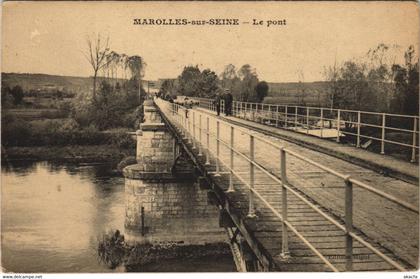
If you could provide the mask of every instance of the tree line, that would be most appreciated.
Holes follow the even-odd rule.
[[[369,50],[364,58],[358,61],[354,59],[346,61],[340,65],[336,64],[325,69],[324,75],[328,85],[326,98],[331,108],[374,111],[404,114],[417,115],[419,110],[419,59],[416,57],[414,47],[410,46],[404,53],[404,64],[399,64],[395,62],[397,58],[396,53],[400,47],[396,45],[391,46],[384,44],[379,44],[378,46]]]
[[[141,86],[141,80],[144,75],[144,72],[146,64],[144,60],[141,56],[137,55],[130,56],[123,53],[121,54],[110,49],[110,42],[109,37],[104,38],[100,33],[86,37],[87,50],[83,54],[91,66],[93,71],[93,89],[92,98],[95,102],[97,90],[96,91],[98,76],[102,71],[102,76],[114,89],[117,85],[121,86],[118,81],[134,80],[139,83],[139,89]]]
[[[86,42],[87,47],[84,56],[91,66],[93,87],[92,94],[78,94],[73,105],[74,116],[79,123],[84,126],[93,125],[101,130],[122,126],[126,126],[130,122],[132,126],[136,126],[143,116],[139,108],[143,102],[145,96],[145,92],[141,85],[141,81],[144,75],[146,63],[142,56],[138,55],[133,55],[121,54],[111,49],[109,37],[104,37],[99,34],[93,36],[87,37]],[[98,81],[100,82],[98,91]]]
[[[238,71],[234,65],[230,64],[225,66],[223,72],[218,76],[215,72],[209,69],[200,70],[198,66],[186,66],[180,75],[175,79],[169,79],[164,81],[161,86],[159,93],[160,96],[170,96],[173,98],[178,95],[198,97],[214,98],[216,94],[224,92],[225,89],[229,89],[235,99],[238,100],[252,102],[262,102],[267,95],[269,89],[268,84],[264,81],[259,81],[255,68],[248,64],[243,65]]]

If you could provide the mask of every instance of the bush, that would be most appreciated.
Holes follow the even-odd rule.
[[[127,132],[121,132],[123,131],[119,132],[108,133],[110,144],[116,145],[118,147],[123,149],[136,148],[136,142],[131,135],[127,134]]]
[[[137,164],[137,161],[135,156],[130,156],[126,157],[119,163],[117,167],[118,171],[122,172],[122,170],[126,167],[130,165]]]
[[[2,121],[2,131],[1,133],[2,145],[9,146],[27,146],[32,144],[31,139],[32,130],[30,125],[24,120],[17,119],[13,121]]]
[[[104,234],[102,238],[98,243],[98,257],[99,261],[105,263],[109,268],[113,269],[122,264],[126,257],[127,246],[125,242],[124,237],[117,229],[115,232],[111,232]]]
[[[134,139],[122,129],[111,132],[105,132],[99,131],[95,126],[90,126],[80,129],[79,124],[73,119],[51,119],[39,120],[28,122],[6,114],[2,119],[2,144],[5,146],[44,146],[49,145],[54,146],[75,145],[115,145],[122,149],[135,148],[136,144]]]

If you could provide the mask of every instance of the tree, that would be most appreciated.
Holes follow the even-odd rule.
[[[259,82],[255,88],[255,89],[257,96],[257,100],[258,102],[262,102],[267,95],[268,95],[269,87],[267,83],[268,82],[262,81],[260,82]]]
[[[142,100],[141,88],[142,88],[141,82],[143,75],[144,77],[144,72],[146,65],[145,61],[144,60],[141,56],[135,55],[133,56],[129,56],[127,59],[127,64],[129,69],[131,73],[131,79],[137,81],[138,83],[138,94],[139,100]]]
[[[22,103],[24,95],[22,87],[18,85],[17,85],[12,88],[11,92],[10,92],[13,97],[13,101],[14,105],[18,105]]]
[[[256,72],[255,68],[252,68],[250,64],[245,64],[239,69],[238,74],[239,78],[241,79],[240,90],[240,100],[247,102],[248,101],[257,101],[256,93],[255,88],[259,81]]]
[[[168,79],[164,80],[159,91],[159,95],[163,98],[168,95],[172,97],[172,96],[176,95],[176,91],[177,89],[175,84],[175,80],[171,79]]]
[[[393,65],[392,70],[393,74],[394,88],[394,94],[393,98],[391,102],[391,111],[394,113],[417,115],[419,110],[419,69],[419,65],[418,57],[416,60],[413,46],[410,46],[405,53],[405,66],[397,65]]]
[[[335,108],[338,95],[339,95],[339,88],[338,84],[339,76],[339,71],[335,62],[333,67],[329,67],[325,69],[324,70],[324,75],[326,79],[328,81],[327,94],[324,96],[328,99],[325,101],[330,104],[330,108]]]
[[[306,105],[305,98],[307,94],[306,91],[305,81],[303,69],[302,68],[298,68],[300,69],[296,72],[298,76],[298,87],[296,96],[298,100],[297,101],[299,105],[303,105],[304,106]]]
[[[220,82],[222,87],[226,89],[230,89],[231,92],[234,97],[235,95],[238,100],[241,94],[240,89],[241,91],[241,87],[240,85],[241,81],[237,74],[237,72],[236,68],[233,64],[229,64],[225,66],[224,70],[220,75]]]
[[[96,83],[99,70],[106,66],[108,62],[106,59],[110,51],[109,46],[109,37],[105,38],[107,39],[102,38],[100,32],[95,36],[86,38],[88,49],[86,53],[84,53],[85,57],[88,61],[92,67],[93,71],[93,95],[92,95],[94,102],[96,99]]]
[[[1,105],[3,109],[6,108],[12,107],[14,102],[14,98],[11,94],[11,90],[9,86],[4,84],[2,84],[1,89]]]
[[[179,87],[179,91],[181,95],[190,96],[198,96],[199,86],[200,86],[201,72],[197,65],[195,66],[185,66],[181,74],[178,78]]]
[[[215,72],[210,70],[211,69],[204,69],[201,74],[201,75],[199,83],[199,93],[198,91],[199,96],[204,97],[214,97],[217,89],[218,89],[219,85],[218,86],[219,81],[218,77]]]

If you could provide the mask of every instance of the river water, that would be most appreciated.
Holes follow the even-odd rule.
[[[14,162],[2,166],[1,175],[1,203],[2,265],[7,271],[21,272],[114,272],[98,262],[96,255],[97,240],[105,232],[117,229],[124,232],[125,211],[124,178],[112,174],[110,165],[105,164],[95,165],[53,164],[45,162]],[[158,265],[150,266],[150,271],[170,272],[175,271],[234,271],[234,264],[231,256],[213,258],[191,259],[179,259],[163,262]]]

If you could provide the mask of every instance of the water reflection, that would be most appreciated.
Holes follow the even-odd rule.
[[[123,229],[124,223],[124,202],[123,179],[119,177],[106,176],[106,170],[110,173],[110,166],[71,166],[42,163],[28,164],[23,164],[19,162],[2,169],[2,243],[3,265],[9,270],[22,272],[87,271],[109,271],[104,267],[98,264],[96,258],[96,238],[104,231],[111,229]]]
[[[124,179],[114,174],[110,165],[54,164],[43,162],[28,162],[18,161],[8,163],[2,166],[2,174],[1,178],[2,190],[1,200],[2,266],[7,270],[17,272],[112,272],[108,268],[98,263],[97,258],[97,240],[101,237],[103,232],[119,229],[123,233],[127,233],[124,228],[125,216],[125,204]],[[220,271],[233,270],[233,263],[231,259],[227,259],[210,262],[204,258],[202,265],[207,266],[208,271]],[[182,259],[170,262],[172,267],[164,271],[171,271],[188,270],[189,263]],[[195,263],[199,265],[199,258]]]

